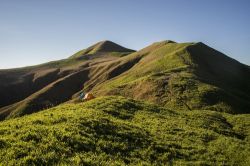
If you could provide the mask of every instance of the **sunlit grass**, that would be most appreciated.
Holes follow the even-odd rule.
[[[233,115],[206,110],[180,111],[175,111],[144,102],[132,100],[117,96],[110,97],[101,97],[85,103],[73,104],[66,104],[50,109],[19,118],[7,120],[0,122],[0,163],[4,165],[15,165],[19,164],[23,165],[42,164],[66,164],[119,165],[164,165],[171,164],[181,165],[185,164],[229,165],[249,165],[249,141],[250,115]]]

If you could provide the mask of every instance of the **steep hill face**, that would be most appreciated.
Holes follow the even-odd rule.
[[[177,43],[169,41],[158,42],[136,52],[109,41],[100,42],[88,48],[78,52],[67,59],[52,62],[40,65],[18,69],[4,70],[0,70],[0,119],[19,116],[32,113],[47,108],[52,107],[61,103],[77,99],[78,95],[81,90],[93,92],[96,96],[109,95],[118,95],[151,102],[176,110],[212,110],[233,113],[249,113],[250,109],[250,71],[249,66],[244,65],[209,47],[202,43]]]
[[[218,89],[214,92],[206,93],[206,99],[210,104],[216,103],[223,102],[231,107],[231,112],[246,113],[250,113],[250,109],[249,105],[250,99],[250,73],[249,66],[244,65],[229,57],[228,57],[221,53],[207,46],[202,43],[197,44],[188,48],[188,50],[192,56],[191,58],[195,65],[194,70],[195,68],[194,74],[198,77],[200,81],[213,86]]]

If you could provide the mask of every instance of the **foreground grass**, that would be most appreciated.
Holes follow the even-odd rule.
[[[121,97],[101,97],[85,103],[75,104],[67,104],[27,116],[0,122],[0,165],[45,165],[58,164],[81,165],[173,165],[249,165],[250,145],[249,141],[250,125],[250,115],[233,115],[209,111],[172,111],[158,106]]]

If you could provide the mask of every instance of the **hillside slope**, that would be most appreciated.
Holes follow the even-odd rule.
[[[88,54],[84,53],[80,55],[79,51],[76,56],[66,59],[29,67],[17,69],[0,70],[0,119],[3,119],[7,117],[14,117],[32,113],[46,108],[54,106],[66,101],[71,100],[72,96],[76,95],[85,85],[92,86],[92,87],[99,83],[111,78],[123,72],[134,65],[137,62],[130,61],[121,63],[119,60],[121,56],[124,56],[134,51],[125,48],[109,41],[102,41],[88,48],[87,50],[92,50],[92,54]],[[124,69],[120,69],[121,64]]]
[[[211,110],[236,114],[243,113],[250,113],[250,71],[249,66],[244,65],[209,47],[202,43],[178,43],[168,40],[160,42],[157,42],[147,47],[136,52],[109,41],[103,41],[78,52],[67,59],[19,69],[0,70],[0,120],[8,118],[16,117],[32,113],[55,106],[61,103],[77,100],[81,90],[88,92],[90,91],[97,96],[118,95],[151,102],[176,110],[195,110],[200,109],[207,110]]]
[[[144,102],[143,102],[116,96],[98,98],[88,102],[77,104],[66,104],[30,115],[19,118],[7,120],[0,122],[0,165],[50,165],[54,164],[79,165],[186,165],[250,165],[250,140],[250,118],[249,114],[243,115],[231,115],[231,114],[200,110],[194,111],[175,111]]]
[[[126,72],[93,88],[93,90],[96,95],[119,95],[152,102],[177,110],[179,109],[188,110],[202,109],[213,110],[222,112],[237,113],[250,113],[250,72],[249,67],[238,62],[211,48],[202,43],[176,43],[167,41],[163,41],[152,45],[133,54],[144,57],[132,68]],[[127,58],[133,55],[128,55]]]

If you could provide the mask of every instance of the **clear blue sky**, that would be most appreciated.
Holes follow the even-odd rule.
[[[0,68],[21,67],[19,66],[33,65],[53,60],[66,58],[79,50],[87,47],[101,40],[110,40],[129,48],[136,49],[140,49],[154,42],[167,39],[174,40],[178,42],[201,41],[218,50],[243,63],[250,65],[250,0],[210,0],[206,1],[200,0],[107,0],[0,0]]]

